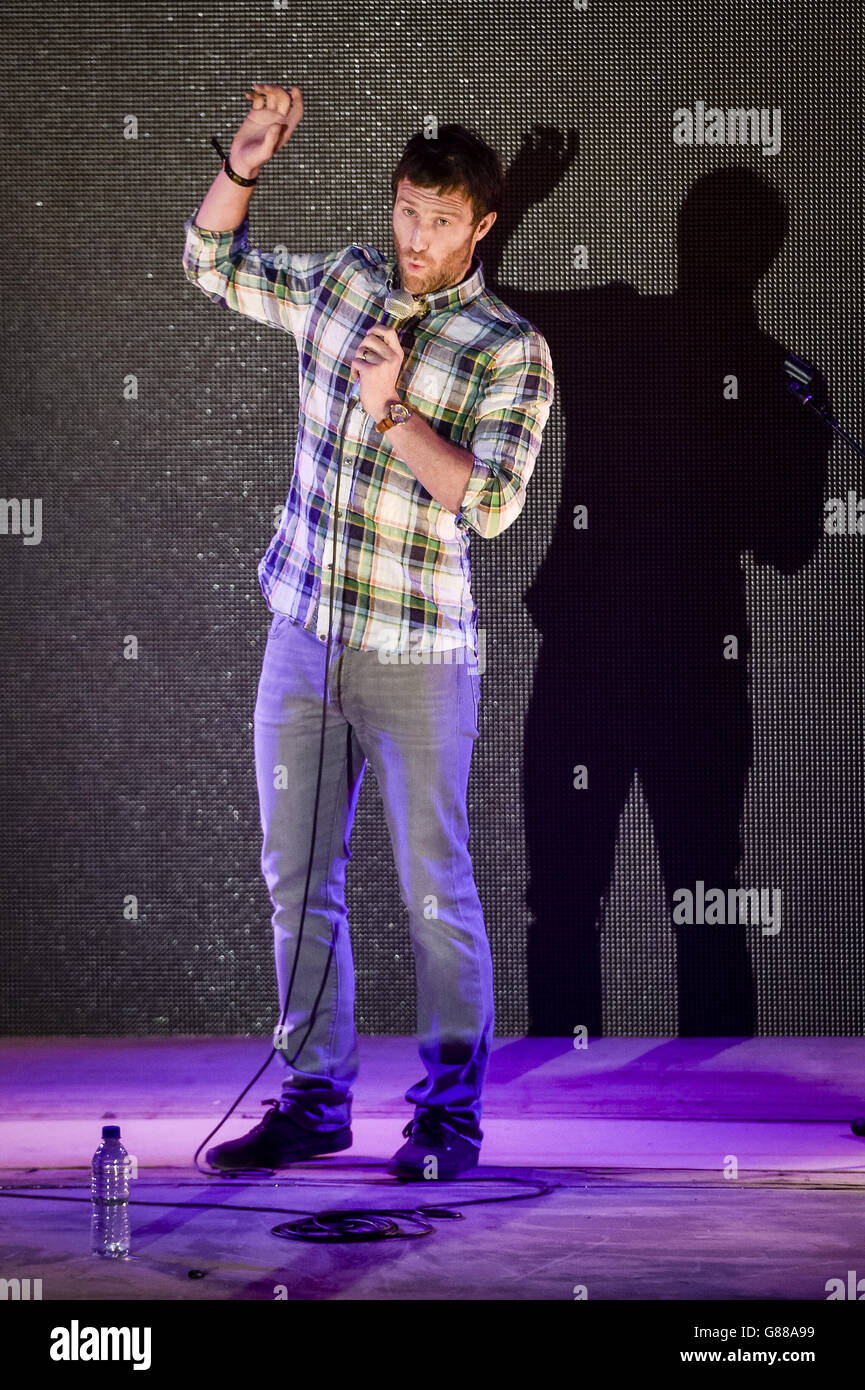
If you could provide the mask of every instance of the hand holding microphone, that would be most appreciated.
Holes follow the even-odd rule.
[[[368,414],[377,420],[384,414],[388,404],[397,396],[396,384],[402,369],[405,353],[399,341],[399,333],[413,318],[423,318],[427,310],[426,301],[417,299],[406,289],[393,289],[387,293],[382,321],[370,329],[359,345],[351,364],[351,381],[360,380],[360,401]],[[395,326],[386,327],[388,318],[395,320]]]
[[[383,322],[372,327],[361,341],[351,362],[351,380],[360,382],[360,399],[366,413],[377,420],[384,414],[388,404],[397,396],[396,386],[402,367],[405,355],[395,328],[386,326]]]

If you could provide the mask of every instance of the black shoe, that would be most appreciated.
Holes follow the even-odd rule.
[[[423,1113],[407,1124],[402,1133],[408,1140],[387,1164],[387,1171],[394,1176],[407,1180],[448,1179],[458,1177],[461,1173],[477,1166],[479,1159],[479,1147],[456,1132],[442,1118]]]
[[[312,1131],[301,1126],[279,1110],[279,1101],[271,1099],[261,1102],[272,1107],[255,1127],[245,1135],[218,1145],[208,1150],[205,1156],[208,1164],[224,1171],[245,1171],[255,1169],[274,1170],[319,1155],[341,1151],[350,1147],[353,1141],[350,1126],[346,1125],[338,1130],[328,1132]]]

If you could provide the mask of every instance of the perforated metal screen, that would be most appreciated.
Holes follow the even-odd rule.
[[[219,168],[210,135],[231,141],[253,79],[301,86],[307,111],[295,137],[262,176],[251,206],[252,244],[315,251],[363,241],[391,251],[390,172],[407,138],[429,117],[471,125],[520,173],[482,257],[495,289],[549,337],[557,376],[557,399],[523,515],[500,539],[472,541],[474,583],[487,659],[470,793],[471,847],[495,962],[497,1030],[638,1035],[747,1030],[746,993],[753,988],[753,1028],[765,1034],[859,1034],[863,1023],[863,479],[861,462],[777,382],[787,351],[819,368],[837,417],[862,437],[861,7],[854,3],[493,3],[107,4],[37,8],[12,0],[4,16],[3,494],[11,523],[1,537],[4,848],[0,886],[6,954],[1,1031],[12,1034],[269,1033],[275,1018],[275,987],[252,758],[252,711],[269,617],[255,575],[289,486],[298,410],[294,342],[210,303],[182,274],[183,225]],[[376,788],[369,770],[356,820],[348,888],[362,1033],[414,1030],[414,975],[407,928]],[[696,292],[677,295],[677,215],[702,175],[727,167],[753,171],[787,197],[790,229],[752,304],[702,294],[709,283],[741,284],[766,231],[766,215],[743,188],[712,195],[685,240]],[[674,929],[667,897],[681,887],[727,888],[731,872],[781,908],[711,948],[705,927]],[[573,157],[558,168],[533,126],[576,132]],[[39,543],[14,529],[14,500],[42,499]],[[743,145],[737,111],[766,113]],[[138,660],[123,657],[128,635],[138,638]]]

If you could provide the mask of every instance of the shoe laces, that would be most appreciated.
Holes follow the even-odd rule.
[[[259,1133],[268,1128],[274,1116],[279,1110],[280,1100],[271,1097],[270,1099],[262,1100],[260,1104],[272,1107],[265,1114],[261,1121],[254,1127],[252,1133]]]
[[[410,1120],[401,1133],[407,1138],[426,1137],[443,1144],[454,1137],[455,1132],[444,1120],[441,1116],[427,1112]]]

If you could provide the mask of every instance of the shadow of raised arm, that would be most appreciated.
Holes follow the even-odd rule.
[[[498,278],[505,247],[529,208],[544,201],[560,182],[575,160],[578,152],[578,136],[575,130],[569,129],[566,137],[558,128],[537,125],[524,135],[520,147],[506,172],[502,206],[493,227],[479,245],[484,267],[485,280],[489,285],[501,284]]]

